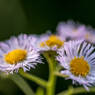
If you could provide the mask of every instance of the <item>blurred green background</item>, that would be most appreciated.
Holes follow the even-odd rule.
[[[93,0],[0,0],[0,41],[7,39],[11,38],[9,37],[14,35],[16,36],[22,33],[31,34],[41,34],[46,32],[46,30],[50,30],[55,33],[57,24],[61,21],[66,21],[71,19],[75,21],[79,21],[79,22],[87,25],[91,25],[94,29],[95,25],[95,1]],[[14,84],[11,80],[7,79],[1,79],[0,77],[0,95],[24,95],[22,91],[20,90],[18,86]],[[47,80],[48,78],[48,65],[45,60],[45,64],[38,64],[36,67],[36,69],[31,69],[31,73],[43,78],[43,79]],[[67,87],[71,85],[71,80],[64,81],[64,79],[62,78],[58,78],[56,88],[56,93],[58,93],[69,88]],[[26,79],[25,79],[33,89],[35,91],[38,86],[37,84]],[[92,95],[95,95],[93,92]],[[87,95],[87,94],[88,93],[84,94]],[[84,95],[83,93],[82,95]],[[75,88],[75,85],[74,86]]]

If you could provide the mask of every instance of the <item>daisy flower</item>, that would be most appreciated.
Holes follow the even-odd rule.
[[[69,75],[68,79],[72,79],[73,80],[72,83],[75,84],[79,83],[79,84],[84,86],[87,90],[89,90],[88,87],[89,86],[95,85],[95,52],[93,52],[94,48],[91,44],[87,44],[86,42],[82,43],[79,43],[79,44],[73,41],[72,41],[65,43],[64,48],[61,48],[59,51],[58,49],[58,54],[59,54],[56,59],[60,62],[61,66],[63,66],[64,70],[61,71],[62,75],[63,74]]]
[[[58,36],[59,35],[63,37],[67,37],[65,38],[72,40],[76,40],[83,39],[84,36],[87,30],[86,29],[85,25],[81,25],[80,23],[76,23],[72,21],[67,21],[67,23],[63,22],[60,22],[57,27]]]
[[[10,39],[3,42],[0,42],[0,71],[3,71],[9,73],[13,73],[13,71],[18,72],[18,71],[20,67],[23,68],[24,71],[29,71],[32,66],[34,69],[34,64],[35,66],[38,62],[41,63],[41,59],[40,61],[41,57],[40,59],[38,51],[36,48],[35,49],[33,45],[36,40],[35,38],[31,36],[27,36],[26,34],[22,34],[17,37],[14,36],[10,38]]]
[[[92,44],[95,44],[95,29],[93,29],[91,28],[90,30],[89,29],[87,29],[87,32],[85,33],[85,35],[84,35],[84,40]],[[89,31],[88,31],[89,30]]]
[[[54,51],[62,47],[60,46],[63,46],[65,41],[65,38],[61,38],[60,36],[53,34],[50,32],[45,33],[47,34],[43,34],[38,37],[37,43],[37,47],[38,47],[43,51],[45,51],[54,50]]]

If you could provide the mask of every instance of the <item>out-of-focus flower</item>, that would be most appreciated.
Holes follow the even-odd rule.
[[[93,28],[91,27],[88,26],[88,27],[84,25],[79,23],[75,23],[74,21],[67,21],[67,23],[65,22],[60,22],[57,27],[57,33],[59,36],[67,38],[69,40],[76,40],[74,41],[78,40],[83,39],[81,40],[87,41],[92,44],[95,44],[95,29],[91,29]]]
[[[10,38],[10,39],[3,42],[0,42],[0,71],[3,71],[9,73],[13,73],[13,71],[18,72],[18,71],[20,67],[23,68],[24,71],[29,71],[32,66],[34,69],[34,65],[36,65],[38,61],[40,64],[41,62],[40,58],[41,59],[39,56],[38,50],[34,48],[33,43],[34,45],[35,39],[35,38],[31,36],[27,36],[26,34],[22,34],[17,37],[14,36]]]
[[[60,48],[64,45],[65,39],[64,37],[61,38],[60,36],[53,34],[50,33],[52,32],[48,32],[45,34],[43,34],[38,37],[37,43],[37,47],[38,47],[43,51],[54,50],[54,51]]]
[[[66,43],[65,42],[64,48],[62,48],[58,50],[58,54],[59,54],[56,59],[60,62],[61,66],[63,66],[64,70],[61,71],[62,75],[63,74],[69,75],[68,79],[72,79],[74,81],[71,83],[76,84],[77,84],[77,82],[81,85],[82,85],[88,90],[89,90],[88,87],[89,86],[95,85],[95,52],[93,52],[94,48],[91,44],[87,44],[86,42],[82,43],[79,44],[73,41],[71,41]]]
[[[63,22],[60,22],[57,27],[57,30],[59,35],[70,39],[71,40],[78,40],[84,37],[85,33],[86,33],[86,29],[85,25],[82,25],[78,23],[76,23],[72,21],[67,21],[67,23]]]
[[[86,41],[90,43],[95,45],[95,31],[93,30],[89,30],[91,31],[87,31],[84,36],[85,41]]]

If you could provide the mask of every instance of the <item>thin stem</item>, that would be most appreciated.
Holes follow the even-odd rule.
[[[56,71],[53,73],[57,76],[65,78],[70,76],[63,74],[62,74],[57,71]]]
[[[59,71],[64,68],[61,66],[57,66],[56,69],[56,71]]]
[[[84,93],[88,93],[88,91],[84,88],[82,87],[77,87],[79,88],[75,88],[73,92],[73,94]],[[95,87],[92,88],[91,87],[89,92],[95,92]]]
[[[42,87],[38,87],[36,91],[36,94],[34,95],[44,95],[44,89]]]
[[[65,93],[63,94],[66,95],[72,95],[73,89],[73,87],[71,86],[67,89],[69,90]]]
[[[56,61],[54,56],[53,54],[50,58],[47,52],[46,54],[45,52],[44,56],[46,59],[49,65],[49,77],[46,90],[46,95],[54,95],[55,91],[55,86],[57,77],[56,76],[54,73],[57,61],[56,63]]]
[[[12,75],[10,74],[8,78],[10,79],[15,83],[16,83],[19,88],[26,94],[24,95],[34,95],[34,93],[31,88],[22,77],[15,73]]]
[[[81,93],[88,93],[88,92],[85,88],[81,87],[77,87],[76,89],[75,87],[71,95],[75,95]],[[67,90],[65,91],[64,91],[56,95],[68,95],[66,93],[69,91]],[[90,88],[89,94],[91,92],[94,92],[95,94],[95,87],[91,88]]]
[[[45,87],[47,86],[47,82],[44,80],[34,75],[24,72],[23,69],[20,68],[19,73],[24,77],[28,79],[33,81],[39,85]]]

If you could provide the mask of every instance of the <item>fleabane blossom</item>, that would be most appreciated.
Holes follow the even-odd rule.
[[[65,22],[60,22],[57,27],[57,31],[58,35],[63,36],[61,37],[66,37],[68,39],[72,40],[76,40],[83,39],[85,34],[87,30],[86,31],[86,26],[84,25],[79,24],[81,23],[76,23],[73,21],[67,21],[67,23]]]
[[[90,28],[90,31],[88,28],[87,31],[84,36],[84,40],[94,45],[95,45],[95,29]]]
[[[50,33],[52,32],[48,32],[45,34],[43,34],[38,37],[37,43],[37,47],[41,48],[40,49],[40,50],[45,51],[53,50],[54,51],[60,48],[65,44],[63,43],[67,40],[63,37],[61,39],[61,37],[55,34]]]
[[[95,85],[95,54],[94,49],[95,49],[92,45],[85,42],[83,43],[77,43],[73,41],[71,41],[66,43],[65,42],[64,48],[59,49],[58,51],[58,55],[56,59],[58,61],[59,61],[61,66],[63,66],[64,70],[61,71],[62,74],[65,74],[69,76],[68,79],[72,79],[73,80],[72,83],[75,84],[79,83],[79,84],[84,86],[86,89],[87,90],[89,91],[88,85],[90,87],[94,85]]]
[[[82,39],[80,40],[86,41],[92,44],[95,44],[95,29],[94,29],[90,26],[86,26],[82,24],[78,23],[76,23],[73,21],[67,21],[67,23],[65,22],[60,22],[57,27],[57,34],[62,37],[65,37],[67,41],[68,40],[75,40],[76,41]]]
[[[39,53],[38,54],[39,50],[40,49],[34,48],[36,47],[32,45],[35,44],[36,39],[32,36],[28,36],[25,34],[20,34],[18,37],[12,36],[10,39],[3,42],[0,42],[0,71],[8,73],[12,73],[13,75],[13,71],[18,72],[19,68],[23,68],[24,71],[28,71],[32,68],[30,67],[34,68],[37,63],[41,63],[41,59]]]

